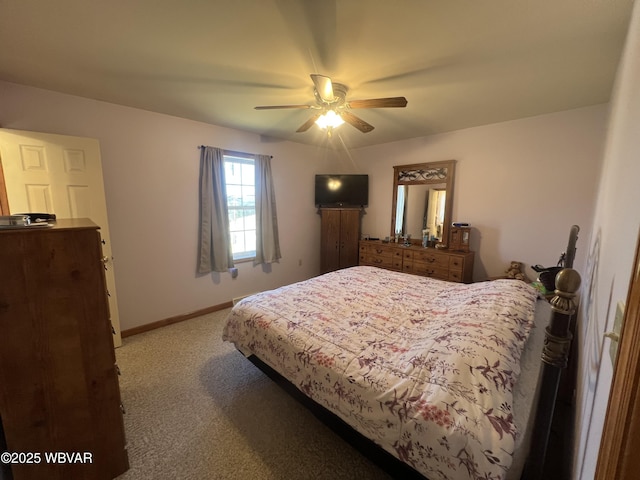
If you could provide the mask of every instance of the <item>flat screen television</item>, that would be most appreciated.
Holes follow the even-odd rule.
[[[356,174],[319,174],[315,176],[315,206],[331,207],[352,206],[363,207],[368,205],[368,175]]]

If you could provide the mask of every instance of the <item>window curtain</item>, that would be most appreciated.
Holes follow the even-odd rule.
[[[230,238],[225,183],[223,150],[213,147],[202,147],[200,162],[200,227],[198,273],[205,274],[212,272],[224,272],[234,266]]]
[[[281,254],[279,244],[276,205],[275,196],[272,179],[271,166],[271,157],[266,155],[255,155],[255,162],[256,228],[256,255],[254,261],[254,265],[263,264],[269,264],[277,261],[281,258]]]

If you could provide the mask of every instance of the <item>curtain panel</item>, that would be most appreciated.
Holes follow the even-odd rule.
[[[274,192],[271,169],[271,157],[266,155],[256,155],[255,160],[256,216],[256,255],[254,261],[254,265],[263,264],[270,264],[278,261],[281,257],[279,242],[276,205],[275,192]]]
[[[224,163],[223,150],[213,147],[202,147],[200,159],[200,229],[197,273],[204,274],[212,272],[225,272],[234,266],[231,246],[225,184]]]

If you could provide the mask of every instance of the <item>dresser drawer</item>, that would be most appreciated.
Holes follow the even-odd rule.
[[[390,255],[381,255],[365,254],[361,254],[359,265],[365,265],[376,266],[381,268],[392,269],[401,269],[401,263],[399,268],[394,262],[394,257]]]
[[[461,270],[449,270],[447,280],[453,282],[463,282],[463,271]]]
[[[413,258],[414,262],[418,262],[426,264],[431,266],[435,268],[445,269],[445,270],[449,269],[449,255],[434,251],[435,250],[425,250],[421,251],[413,251]]]
[[[452,271],[462,272],[464,268],[464,257],[452,256],[450,256],[449,261],[449,270]]]
[[[449,280],[449,271],[446,267],[442,267],[435,265],[431,263],[415,262],[403,265],[403,272],[418,275],[444,280]]]
[[[386,244],[373,244],[361,243],[360,248],[360,265],[370,265],[400,271],[402,270],[402,250]]]
[[[399,252],[396,252],[395,249],[390,248],[383,245],[360,245],[360,253],[363,254],[390,257],[397,255],[399,255]]]

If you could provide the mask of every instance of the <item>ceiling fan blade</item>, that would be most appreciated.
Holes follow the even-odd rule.
[[[364,133],[368,133],[374,129],[374,127],[368,123],[356,116],[351,113],[346,111],[341,111],[340,115],[344,121],[348,123]]]
[[[361,100],[353,100],[348,102],[349,108],[382,108],[405,107],[408,103],[405,97],[392,97],[388,98],[369,99]]]
[[[327,103],[331,103],[335,101],[333,90],[332,82],[329,77],[317,74],[310,74],[311,77],[314,83],[317,92],[319,96],[323,101]]]
[[[278,109],[307,109],[314,108],[313,106],[309,105],[278,105],[274,106],[257,106],[253,108],[257,110]]]
[[[297,133],[301,133],[307,131],[315,122],[320,116],[320,113],[314,115],[296,130]]]

